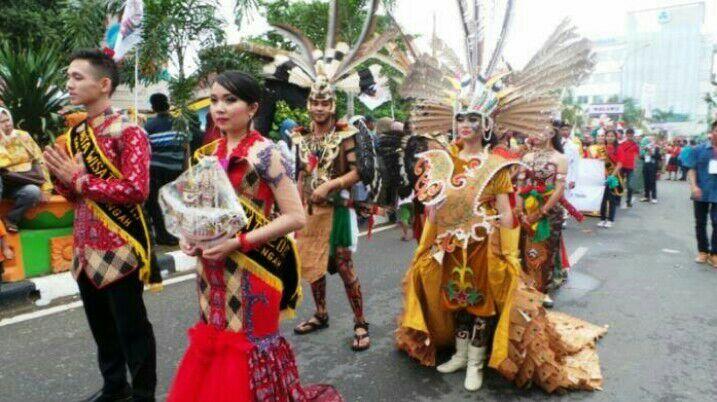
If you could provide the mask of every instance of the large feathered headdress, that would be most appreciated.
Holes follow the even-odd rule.
[[[472,10],[468,8],[466,0],[457,0],[466,44],[467,69],[463,70],[454,55],[448,57],[442,54],[424,55],[414,63],[401,89],[402,96],[417,100],[410,116],[415,131],[419,133],[445,133],[453,128],[454,116],[458,113],[476,113],[483,117],[486,124],[501,133],[510,130],[528,134],[541,131],[550,121],[552,112],[558,107],[562,89],[576,84],[589,75],[594,64],[590,42],[577,34],[575,28],[567,19],[563,21],[522,71],[511,71],[502,58],[512,17],[514,1],[476,0],[472,2]]]
[[[366,18],[357,42],[351,47],[346,42],[337,42],[338,7],[336,0],[331,0],[329,7],[329,15],[325,49],[320,51],[299,29],[283,24],[271,24],[277,32],[296,46],[295,52],[253,43],[241,43],[238,48],[273,60],[264,67],[264,75],[278,80],[285,81],[310,90],[310,99],[334,100],[334,88],[351,94],[372,93],[376,87],[385,84],[386,80],[380,73],[381,66],[377,64],[364,69],[358,69],[359,65],[370,59],[398,34],[395,30],[389,30],[374,37],[378,0],[371,0]]]

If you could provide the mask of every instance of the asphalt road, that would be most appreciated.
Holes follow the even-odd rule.
[[[290,333],[295,322],[283,323],[284,333],[295,348],[303,383],[324,382],[335,384],[348,401],[401,401],[546,400],[550,398],[583,401],[717,401],[717,269],[692,263],[694,250],[692,210],[685,183],[662,182],[658,183],[661,199],[657,206],[636,202],[636,208],[618,211],[617,225],[611,229],[599,229],[593,217],[581,225],[571,223],[566,232],[569,252],[580,258],[573,271],[569,282],[555,297],[557,309],[611,328],[609,334],[598,344],[605,382],[603,391],[571,393],[560,397],[548,396],[539,390],[519,390],[493,372],[488,371],[484,388],[475,394],[463,391],[463,374],[441,375],[432,369],[419,366],[394,348],[393,332],[397,315],[401,308],[400,283],[414,247],[413,243],[401,243],[399,230],[383,231],[368,242],[364,237],[356,260],[365,295],[366,312],[371,324],[373,346],[369,351],[357,354],[349,350],[352,325],[350,312],[340,279],[332,276],[328,284],[331,327],[318,334],[300,338]],[[0,327],[0,401],[73,401],[93,392],[102,384],[95,362],[95,348],[81,307],[45,317]],[[177,364],[186,346],[186,330],[198,319],[193,280],[168,285],[162,293],[145,295],[158,346],[158,398],[163,400]],[[313,305],[309,296],[299,311],[304,318],[311,313]]]

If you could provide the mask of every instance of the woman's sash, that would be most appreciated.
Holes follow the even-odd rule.
[[[273,288],[282,293],[280,308],[283,316],[292,316],[301,299],[300,273],[301,267],[299,255],[295,242],[290,236],[286,235],[266,242],[245,254],[237,251],[230,254],[230,259],[242,269],[247,270]],[[247,217],[247,224],[241,231],[247,233],[266,225],[270,221],[253,202],[237,193],[237,197],[243,208]],[[197,150],[191,163],[196,163],[201,157],[213,155],[216,151],[218,140]]]

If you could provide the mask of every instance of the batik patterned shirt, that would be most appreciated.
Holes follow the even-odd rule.
[[[130,245],[117,233],[110,230],[93,214],[85,200],[103,203],[124,204],[142,204],[147,198],[149,191],[149,171],[150,149],[146,134],[142,128],[130,122],[120,114],[109,109],[102,114],[87,121],[93,129],[98,146],[110,162],[121,172],[122,178],[101,179],[88,174],[87,177],[77,177],[82,182],[80,194],[56,180],[57,191],[75,205],[73,274],[77,280],[83,271],[96,287],[102,288],[131,273],[141,265],[140,260]],[[64,135],[57,140],[64,148],[67,141]]]

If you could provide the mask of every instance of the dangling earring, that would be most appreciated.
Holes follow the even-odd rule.
[[[493,127],[492,120],[488,117],[483,117],[483,121],[482,121],[484,129],[483,134],[483,138],[485,142],[489,142],[491,140],[492,136],[492,125]]]

